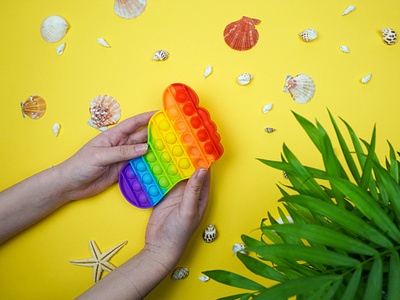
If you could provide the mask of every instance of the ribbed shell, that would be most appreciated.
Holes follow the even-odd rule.
[[[299,33],[299,35],[303,41],[308,42],[309,42],[317,38],[317,32],[313,29],[310,28],[305,30],[304,31]]]
[[[158,61],[162,61],[166,60],[169,56],[169,55],[168,51],[164,50],[157,50],[154,55],[152,59]]]
[[[238,78],[238,83],[241,85],[246,85],[250,83],[250,82],[253,78],[253,76],[248,73],[245,73],[241,74]]]
[[[224,32],[224,39],[227,45],[231,48],[235,50],[241,51],[245,51],[250,49],[254,47],[258,41],[259,37],[258,31],[254,26],[260,24],[260,20],[247,17],[244,16],[239,20],[231,23],[226,26]]]
[[[116,0],[114,6],[114,10],[117,15],[123,18],[128,19],[133,19],[139,16],[143,13],[145,9],[147,4],[147,0]]]
[[[23,115],[24,119],[27,116],[31,118],[32,119],[37,119],[41,118],[44,114],[46,110],[46,104],[45,100],[41,97],[37,95],[33,95],[28,98],[25,102],[21,102],[21,108]]]
[[[206,243],[209,243],[215,240],[217,236],[217,232],[215,228],[211,223],[204,232],[203,234],[203,238]]]
[[[95,97],[91,102],[89,110],[91,114],[91,122],[94,127],[99,129],[99,128],[115,124],[118,122],[121,116],[121,111],[119,103],[112,97],[105,95]]]
[[[190,269],[186,268],[179,267],[175,269],[172,274],[171,277],[173,280],[178,280],[187,278],[189,275],[189,270]]]
[[[69,27],[68,23],[67,23],[63,17],[57,15],[53,15],[48,17],[42,22],[40,29],[41,35],[42,37],[46,42],[53,43],[60,41],[65,35]]]
[[[382,28],[381,30],[383,38],[383,41],[388,45],[392,45],[396,43],[397,43],[397,36],[396,31],[390,28]]]
[[[274,132],[275,131],[277,130],[275,129],[270,127],[266,127],[265,130],[265,132],[270,133]]]
[[[296,76],[289,78],[286,82],[284,89],[284,91],[288,91],[291,95],[294,101],[297,103],[303,104],[309,102],[313,98],[315,91],[315,84],[311,77],[305,74],[300,74]]]

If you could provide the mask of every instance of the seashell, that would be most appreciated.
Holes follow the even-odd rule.
[[[248,73],[245,73],[241,74],[238,78],[238,83],[242,85],[246,85],[250,83],[250,82],[253,78],[253,76]]]
[[[274,132],[275,131],[277,130],[275,129],[270,127],[266,127],[265,130],[265,132],[270,133]]]
[[[57,47],[56,51],[58,55],[59,55],[63,54],[66,44],[64,41],[62,44]]]
[[[353,5],[349,5],[351,6],[348,6],[342,14],[342,16],[346,15],[350,13],[355,10],[356,7]]]
[[[206,275],[202,275],[204,276],[200,276],[198,279],[203,282],[205,282],[209,281],[210,278]]]
[[[152,59],[158,61],[162,61],[166,60],[169,56],[169,55],[168,51],[164,50],[157,50],[154,55]]]
[[[283,176],[287,179],[289,179],[289,178],[286,172],[284,170],[283,172]]]
[[[67,23],[63,17],[57,15],[53,15],[48,17],[41,23],[40,31],[42,37],[46,42],[53,43],[60,41],[65,35],[69,27],[68,23]]]
[[[91,114],[91,118],[88,122],[89,125],[101,131],[107,130],[108,126],[111,125],[116,124],[119,120],[121,116],[121,112],[119,103],[111,96],[102,95],[96,97],[91,101],[89,110]]]
[[[203,77],[204,79],[208,77],[212,72],[212,68],[211,65],[207,65],[205,68],[204,76]]]
[[[289,92],[296,103],[304,104],[310,101],[314,95],[315,91],[315,84],[311,77],[305,74],[300,74],[294,77],[287,76],[286,81],[284,88],[284,92]]]
[[[61,124],[55,123],[52,127],[53,132],[56,138],[57,136],[58,138],[59,131],[61,126],[59,125]]]
[[[179,267],[175,269],[172,274],[171,277],[173,280],[178,280],[187,278],[189,275],[189,270],[190,269],[186,268]]]
[[[99,44],[105,47],[111,48],[110,47],[110,45],[102,38],[98,38],[97,40]]]
[[[46,110],[46,104],[45,100],[41,97],[37,95],[33,95],[28,98],[25,102],[21,102],[21,107],[22,113],[24,118],[28,116],[32,119],[37,119],[41,118],[44,114]]]
[[[368,83],[370,80],[372,76],[372,74],[370,74],[361,79],[361,82],[364,84]]]
[[[217,232],[215,227],[211,224],[210,224],[204,232],[203,234],[203,238],[206,243],[209,243],[215,240],[217,236]]]
[[[243,250],[246,248],[244,244],[240,243],[237,243],[232,246],[232,251],[236,256],[238,251],[239,252],[243,254],[248,255],[248,252]]]
[[[249,50],[255,46],[258,41],[259,37],[258,31],[254,26],[260,24],[260,20],[247,17],[244,16],[239,20],[231,23],[226,26],[224,30],[224,39],[227,45],[234,50],[243,51]]]
[[[263,113],[265,114],[267,113],[272,109],[273,103],[270,103],[266,105],[263,107]]]
[[[299,33],[299,35],[303,41],[308,42],[309,42],[317,38],[317,32],[313,29],[309,28],[304,31]]]
[[[293,218],[292,220],[291,216],[286,216],[286,218],[289,222],[290,223],[294,223]],[[284,223],[282,219],[283,218],[279,218],[275,220],[280,224],[284,224]]]
[[[392,45],[396,43],[397,43],[397,35],[395,31],[395,30],[388,28],[382,28],[381,30],[383,38],[383,41],[388,45]]]
[[[143,13],[145,9],[147,4],[147,0],[116,0],[114,6],[114,12],[119,16],[126,19],[133,19],[139,16]]]
[[[347,46],[343,45],[341,47],[340,45],[340,50],[345,53],[349,54],[350,52]]]

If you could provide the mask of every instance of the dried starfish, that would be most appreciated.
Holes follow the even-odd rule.
[[[119,244],[103,253],[101,253],[97,245],[94,240],[89,240],[89,244],[91,253],[92,253],[92,257],[90,258],[79,260],[68,260],[71,264],[89,267],[93,267],[93,278],[94,282],[98,282],[100,279],[103,271],[112,272],[116,267],[109,262],[108,261],[111,257],[119,251],[127,242],[127,240]]]

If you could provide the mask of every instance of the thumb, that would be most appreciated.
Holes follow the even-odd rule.
[[[190,177],[187,183],[184,194],[181,206],[183,211],[190,214],[197,213],[198,202],[202,188],[203,182],[208,170],[203,168],[199,168],[201,169],[196,170],[194,174]]]
[[[98,158],[102,165],[108,165],[116,163],[123,161],[131,160],[132,159],[143,155],[147,152],[148,146],[147,144],[136,144],[134,145],[125,145],[106,148],[101,148]]]

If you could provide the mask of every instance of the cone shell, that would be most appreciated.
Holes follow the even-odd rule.
[[[342,14],[342,16],[346,15],[354,11],[356,7],[353,5],[349,5],[351,6],[348,6]]]
[[[173,280],[178,280],[187,278],[189,275],[189,270],[190,269],[186,268],[179,267],[175,269],[172,274],[171,277]]]
[[[266,127],[265,130],[265,132],[270,133],[274,132],[275,131],[277,130],[275,129],[270,127]]]
[[[90,125],[98,129],[111,125],[116,124],[119,120],[121,116],[121,112],[119,103],[112,97],[105,95],[95,97],[91,102],[89,110],[91,114],[91,120],[89,121]]]
[[[217,236],[217,232],[215,228],[211,223],[204,232],[203,234],[203,238],[206,243],[209,243],[215,240]]]
[[[395,30],[388,28],[382,28],[381,30],[383,38],[383,41],[388,45],[392,45],[396,43],[397,43],[397,35],[395,31]]]
[[[152,59],[158,61],[162,61],[166,60],[169,56],[169,55],[168,51],[164,50],[157,50],[154,55]]]
[[[65,35],[69,27],[68,23],[67,23],[63,17],[57,15],[53,15],[48,17],[42,22],[40,29],[41,35],[42,37],[46,42],[53,43],[60,41]]]
[[[28,98],[25,102],[21,102],[21,108],[23,115],[24,119],[27,116],[31,118],[32,119],[37,119],[41,118],[44,114],[46,110],[46,104],[45,100],[41,97],[37,95],[33,95]]]
[[[284,90],[290,93],[294,101],[297,103],[303,104],[309,102],[313,98],[315,91],[315,84],[311,77],[305,74],[300,74],[294,77],[288,76],[285,85]]]
[[[143,13],[145,9],[147,4],[147,0],[116,0],[114,6],[114,12],[119,16],[126,19],[133,19],[139,16]]]
[[[224,32],[224,39],[227,45],[231,48],[235,50],[241,51],[245,51],[250,49],[254,47],[258,41],[259,37],[258,31],[254,26],[260,24],[260,20],[247,17],[244,16],[239,20],[231,23],[226,26]]]
[[[299,33],[299,35],[303,41],[308,42],[309,42],[317,38],[317,32],[313,29],[309,28],[304,31]]]

